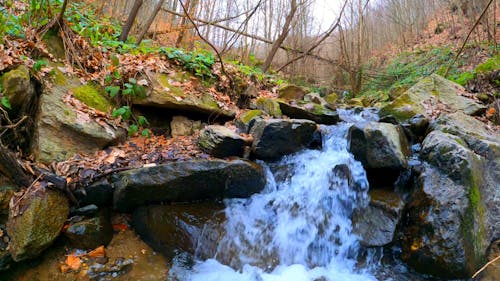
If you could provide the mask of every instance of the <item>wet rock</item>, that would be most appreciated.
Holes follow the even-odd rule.
[[[276,99],[270,98],[261,97],[256,100],[256,108],[264,112],[270,116],[277,118],[281,118],[282,114],[279,103]]]
[[[93,280],[107,280],[112,278],[116,278],[117,276],[124,275],[131,271],[134,264],[134,260],[127,258],[118,258],[114,260],[105,264],[94,263],[88,268],[87,275]],[[106,277],[110,278],[108,279],[100,279]]]
[[[254,140],[252,147],[252,151],[255,156],[260,159],[276,160],[285,155],[297,152],[302,149],[307,148],[313,141],[315,137],[315,133],[317,129],[317,125],[313,122],[308,120],[294,119],[269,119],[265,120],[257,120],[250,132],[253,136]]]
[[[496,131],[488,129],[484,123],[472,117],[460,112],[449,114],[442,114],[431,126],[431,130],[438,130],[459,137],[459,139],[454,138],[459,145],[457,151],[465,149],[471,150],[466,154],[475,153],[474,157],[467,156],[469,160],[474,159],[473,163],[467,161],[460,157],[464,153],[458,153],[457,157],[447,157],[450,159],[444,159],[444,163],[449,163],[449,165],[437,165],[435,161],[434,164],[441,168],[442,172],[447,173],[446,168],[457,172],[453,173],[458,177],[459,172],[457,170],[461,162],[464,166],[463,177],[463,183],[469,188],[471,188],[474,200],[476,207],[481,207],[475,211],[484,214],[484,225],[487,235],[492,239],[500,236],[500,199],[500,190],[497,185],[500,181],[500,134]],[[451,151],[445,154],[448,155],[457,154]],[[439,159],[437,154],[437,156],[429,159],[432,163],[432,159]]]
[[[119,173],[115,176],[114,209],[125,212],[132,210],[136,207],[150,203],[167,201],[172,202],[185,202],[215,198],[237,198],[248,197],[254,193],[261,191],[264,187],[266,182],[263,168],[255,163],[243,160],[192,160],[188,161],[176,162],[161,165],[130,170]]]
[[[12,262],[12,259],[7,247],[8,247],[8,239],[7,232],[5,226],[0,224],[0,253],[0,271],[3,271],[9,269]]]
[[[325,96],[324,100],[326,101],[327,105],[327,107],[331,109],[335,109],[337,105],[338,99],[339,101],[339,97],[336,93],[332,93],[326,96]]]
[[[3,217],[7,216],[9,211],[9,203],[14,194],[17,190],[17,187],[5,181],[6,182],[0,182],[0,223],[3,223],[4,221]]]
[[[43,93],[40,97],[40,102],[38,115],[36,119],[37,130],[33,144],[33,150],[37,160],[46,163],[65,160],[77,153],[92,153],[107,146],[117,143],[123,139],[125,135],[125,130],[117,128],[112,125],[105,122],[98,122],[91,116],[87,113],[75,110],[74,108],[63,101],[65,95],[83,86],[77,78],[68,78],[56,68],[54,68],[56,78],[53,84],[45,84]]]
[[[476,211],[478,207],[473,190],[469,187],[459,184],[440,172],[426,165],[418,180],[407,206],[405,219],[403,225],[402,258],[411,266],[421,273],[431,274],[443,278],[453,279],[470,277],[482,264],[487,243],[485,228],[481,221],[481,214]]]
[[[483,281],[497,281],[499,276],[500,276],[500,263],[498,259],[497,261],[490,264],[484,271],[479,274],[476,280]],[[488,247],[488,252],[487,259],[490,261],[500,256],[500,240],[495,240],[497,241],[492,242],[489,248]]]
[[[91,184],[80,188],[80,189],[75,190],[74,194],[78,201],[79,201],[79,205],[83,206],[87,205],[108,206],[112,205],[113,193],[113,187],[106,177],[102,179]]]
[[[400,127],[386,123],[371,122],[364,125],[355,125],[350,128],[349,133],[349,147],[355,158],[363,164],[366,169],[370,169],[385,168],[397,170],[408,168],[407,157],[411,154],[408,142]]]
[[[416,84],[392,102],[381,109],[381,115],[394,115],[400,121],[405,121],[420,113],[428,118],[431,112],[427,109],[438,102],[444,104],[452,111],[460,111],[468,115],[475,115],[485,111],[485,107],[474,100],[464,97],[459,94],[465,91],[463,87],[436,74],[433,74],[422,79]]]
[[[379,121],[379,122],[383,123],[387,123],[395,125],[398,125],[399,123],[396,118],[392,115],[387,115],[382,117],[381,117]]]
[[[108,212],[102,209],[96,217],[90,218],[82,218],[82,220],[70,223],[68,228],[65,229],[64,234],[68,239],[73,247],[86,250],[94,249],[102,245],[107,246],[113,237],[113,231]]]
[[[19,204],[19,208],[11,208],[9,212],[9,219],[7,225],[7,230],[10,237],[10,242],[9,251],[14,261],[20,261],[36,257],[44,250],[49,247],[59,234],[64,223],[69,213],[69,204],[67,198],[59,192],[47,189],[40,189],[27,195]]]
[[[429,118],[419,114],[417,114],[408,121],[409,125],[409,128],[412,134],[415,136],[417,141],[421,142],[425,136],[427,131],[429,127],[430,122]]]
[[[0,77],[0,81],[3,89],[3,95],[8,98],[12,108],[15,112],[23,112],[27,105],[36,97],[35,85],[31,82],[29,70],[26,66],[22,65],[15,69],[7,72]]]
[[[222,158],[232,156],[236,156],[240,157],[243,156],[244,149],[245,143],[244,139],[239,135],[233,131],[226,127],[218,125],[211,125],[204,128],[200,133],[198,140],[198,145],[207,153],[215,157]]]
[[[195,131],[201,129],[201,125],[202,127],[201,121],[195,121],[191,120],[186,117],[182,116],[174,116],[170,124],[171,131],[171,135],[174,136],[188,136],[192,135]]]
[[[333,111],[324,107],[323,105],[314,103],[308,103],[296,104],[289,103],[285,101],[279,101],[280,108],[282,113],[287,116],[291,118],[298,119],[305,119],[313,121],[317,123],[322,124],[332,125],[338,123],[340,119],[336,111]]]
[[[185,92],[183,88],[177,85],[191,80],[195,78],[186,74],[170,75],[157,73],[151,75],[153,82],[152,90],[146,95],[136,97],[133,101],[133,105],[139,105],[147,107],[152,107],[170,109],[180,111],[187,111],[212,117],[219,117],[227,119],[235,117],[235,113],[233,110],[220,107],[217,101],[211,94],[205,93],[200,96]]]
[[[368,207],[356,211],[353,215],[353,231],[361,237],[360,243],[364,246],[369,247],[378,247],[388,245],[393,241],[397,226],[401,217],[402,211],[404,206],[403,202],[397,193],[391,191],[379,189],[369,191],[370,202]]]
[[[89,204],[91,205],[84,206],[80,208],[74,209],[72,209],[70,213],[72,217],[73,216],[85,216],[89,217],[93,216],[97,214],[99,210],[98,206],[97,206],[93,204]]]
[[[133,213],[133,226],[136,231],[152,248],[171,259],[177,251],[184,251],[203,259],[213,257],[216,252],[218,244],[224,230],[224,205],[215,203],[206,202],[196,204],[140,207]]]
[[[291,100],[302,100],[306,94],[308,92],[304,88],[299,86],[293,85],[285,85],[278,90],[278,94],[280,99]]]

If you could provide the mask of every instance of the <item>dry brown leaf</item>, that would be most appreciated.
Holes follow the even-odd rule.
[[[77,270],[80,268],[81,264],[81,259],[78,257],[72,254],[70,255],[68,255],[65,262],[68,267],[73,270]]]
[[[105,251],[105,250],[104,246],[100,246],[98,247],[87,254],[90,257],[95,258],[104,257],[106,256]]]

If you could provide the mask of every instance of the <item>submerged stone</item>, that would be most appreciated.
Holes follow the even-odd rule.
[[[157,202],[187,202],[199,200],[218,198],[244,198],[262,190],[266,182],[264,170],[260,165],[252,162],[238,159],[229,161],[221,160],[193,160],[176,162],[125,171],[117,174],[114,183],[114,209],[124,212],[130,211],[139,206]]]
[[[187,252],[202,259],[211,258],[216,254],[218,242],[223,235],[225,218],[224,213],[224,205],[218,203],[204,202],[205,203],[189,204],[163,205],[141,207],[136,210],[133,215],[133,226],[136,231],[152,248],[170,258],[179,250]]]
[[[81,221],[70,223],[68,228],[65,229],[64,234],[69,240],[72,246],[79,249],[89,250],[94,249],[101,245],[105,246],[109,244],[113,236],[113,231],[109,216],[106,211],[102,211],[95,217],[81,220]]]

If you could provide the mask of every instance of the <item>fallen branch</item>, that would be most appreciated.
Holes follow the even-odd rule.
[[[473,274],[471,278],[473,279],[483,271],[490,265],[497,261],[498,260],[500,260],[500,255],[498,256],[487,263],[475,273]]]

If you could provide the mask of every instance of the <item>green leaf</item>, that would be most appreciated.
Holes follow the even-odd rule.
[[[117,79],[121,79],[121,75],[119,71],[115,70],[113,73],[113,76]]]
[[[124,89],[122,92],[123,95],[133,95],[133,89]]]
[[[133,85],[129,83],[125,83],[124,86],[129,89],[132,89],[133,87]]]
[[[131,125],[130,124],[128,132],[129,136],[131,136],[135,134],[137,132],[138,132],[139,129],[137,125],[135,124]]]
[[[111,58],[111,62],[113,66],[119,66],[119,59],[114,53],[112,56],[111,54],[110,60]]]
[[[105,79],[105,83],[108,84],[112,82],[113,78],[112,76],[108,74],[109,75],[106,75]]]
[[[143,125],[149,124],[149,123],[145,117],[143,116],[139,116],[137,121],[140,126],[145,126]]]
[[[142,136],[147,137],[149,138],[151,135],[150,130],[146,129],[143,129],[141,133]]]
[[[131,111],[129,106],[123,106],[123,107],[113,110],[112,115],[113,119],[114,118],[121,116],[123,119],[128,120],[131,116]]]
[[[108,86],[104,88],[106,89],[105,90],[112,98],[116,96],[119,92],[120,91],[120,87],[118,86]]]
[[[6,109],[11,109],[11,105],[7,97],[5,96],[3,96],[0,101],[3,107],[8,108]]]
[[[137,80],[133,78],[129,78],[128,81],[132,84],[136,84],[137,82]]]
[[[43,66],[47,65],[47,62],[42,60],[38,60],[34,63],[33,68],[33,69],[35,72],[39,72]]]

